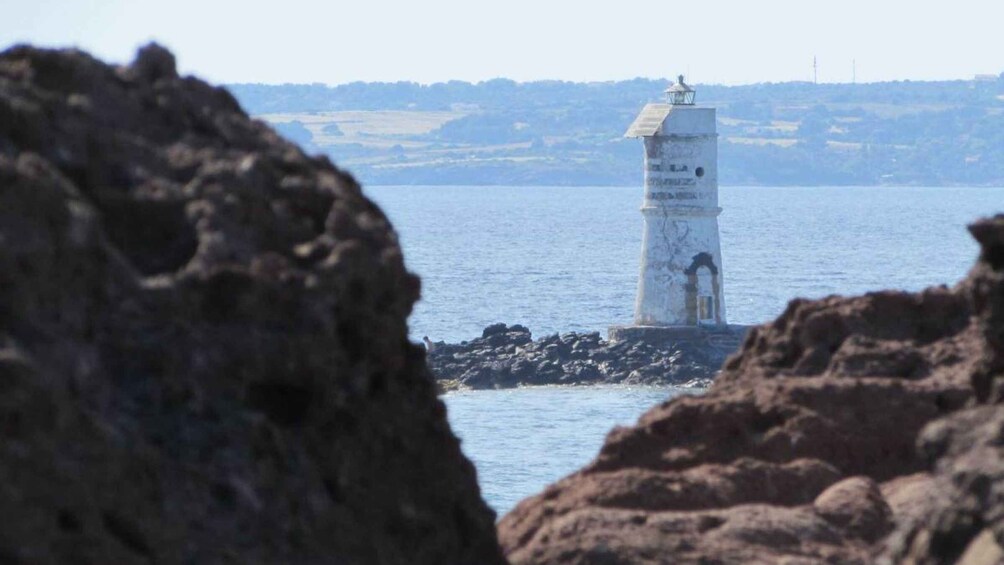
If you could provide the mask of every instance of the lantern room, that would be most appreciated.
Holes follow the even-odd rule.
[[[678,75],[678,82],[669,87],[664,91],[667,96],[669,103],[673,105],[694,105],[695,95],[695,91],[684,82],[684,75]]]

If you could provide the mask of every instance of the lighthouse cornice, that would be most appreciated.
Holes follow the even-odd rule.
[[[640,208],[641,212],[647,216],[684,217],[716,217],[720,215],[723,210],[721,207],[697,207],[675,206],[671,207],[646,205]]]
[[[674,134],[659,134],[651,136],[650,137],[672,141],[688,141],[708,139],[717,139],[720,135],[716,133],[684,134],[672,133]]]

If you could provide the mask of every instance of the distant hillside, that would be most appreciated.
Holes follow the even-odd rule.
[[[621,135],[645,103],[659,100],[668,81],[640,79],[600,83],[546,81],[522,83],[498,79],[474,84],[456,81],[429,85],[410,83],[354,83],[340,86],[235,84],[229,86],[248,111],[275,124],[283,133],[313,151],[325,153],[369,184],[526,184],[571,185],[639,184],[641,180],[641,149],[637,140],[622,139]],[[905,185],[1004,185],[1004,75],[999,80],[852,84],[770,83],[742,86],[696,85],[698,103],[718,107],[721,183],[731,185]]]

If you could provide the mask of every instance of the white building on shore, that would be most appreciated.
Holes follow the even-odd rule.
[[[680,76],[678,82],[667,89],[668,102],[647,104],[624,136],[642,138],[644,145],[645,188],[643,206],[644,230],[640,272],[633,325],[646,327],[725,326],[726,322],[723,269],[719,237],[718,217],[722,210],[718,204],[716,109],[694,105],[695,93]]]

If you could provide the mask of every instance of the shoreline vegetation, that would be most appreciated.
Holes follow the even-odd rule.
[[[228,86],[248,111],[309,151],[327,155],[368,185],[641,185],[641,150],[636,141],[621,137],[643,104],[659,100],[670,81],[645,79],[594,83],[543,81],[522,83],[498,79],[474,84],[457,81],[428,85],[412,83],[355,83],[337,86],[238,84]],[[995,76],[953,81],[911,81],[855,84],[769,83],[736,86],[696,85],[698,103],[716,107],[718,116],[720,184],[771,186],[1004,186],[1004,79]]]

